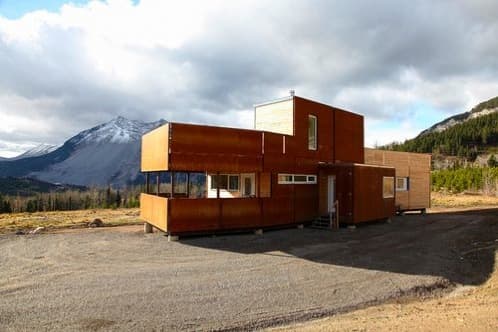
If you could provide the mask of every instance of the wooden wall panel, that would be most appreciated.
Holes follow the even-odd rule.
[[[289,99],[278,102],[261,105],[255,107],[255,129],[265,131],[289,135],[293,135],[294,133],[293,123],[294,119],[293,100],[290,96]]]
[[[403,209],[420,209],[430,207],[430,180],[431,158],[431,154],[424,154],[403,152],[379,150],[365,148],[365,163],[395,167],[397,177],[409,177],[409,191],[400,191],[396,193],[396,205]]]
[[[140,196],[140,218],[145,221],[157,228],[163,231],[168,231],[168,199],[163,197],[142,193]]]
[[[166,124],[142,136],[141,149],[141,172],[160,171],[168,170],[168,159],[169,137],[169,124]]]

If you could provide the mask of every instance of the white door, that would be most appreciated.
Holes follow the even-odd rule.
[[[335,208],[334,204],[335,200],[335,176],[328,176],[328,198],[327,202],[328,206],[328,212],[335,212]]]

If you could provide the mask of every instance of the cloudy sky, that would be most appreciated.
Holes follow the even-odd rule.
[[[365,115],[366,144],[370,146],[413,137],[421,130],[450,115],[468,110],[477,103],[498,95],[498,4],[495,0],[413,1],[218,1],[112,0],[105,1],[61,0],[34,1],[0,0],[0,156],[13,156],[39,143],[59,144],[78,132],[121,115],[133,119],[152,121],[160,119],[251,128],[253,104],[287,95],[292,88],[298,95],[347,109]]]

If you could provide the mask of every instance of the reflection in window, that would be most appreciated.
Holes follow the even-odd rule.
[[[308,115],[308,146],[309,150],[316,150],[317,148],[317,120],[316,116],[312,115]]]
[[[383,177],[383,198],[390,198],[394,197],[394,177]]]

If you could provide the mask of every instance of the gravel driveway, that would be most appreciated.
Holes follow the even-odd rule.
[[[334,232],[311,229],[291,229],[267,232],[262,235],[247,234],[189,238],[169,243],[161,233],[143,234],[140,227],[92,229],[63,233],[22,236],[0,235],[0,331],[42,330],[125,331],[213,330],[252,329],[318,317],[377,303],[402,296],[416,296],[455,284],[479,284],[486,280],[494,265],[494,241],[498,232],[497,210],[460,213],[396,217],[392,224],[375,224],[360,227],[353,231],[344,229]]]

